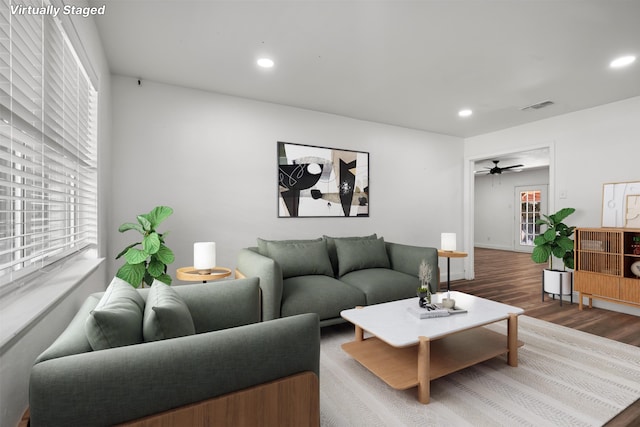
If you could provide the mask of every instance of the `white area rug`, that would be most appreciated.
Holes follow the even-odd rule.
[[[417,388],[400,391],[391,388],[344,352],[339,345],[353,339],[353,329],[347,325],[324,329],[322,333],[320,372],[321,426],[492,426],[600,426],[640,397],[640,348],[628,345],[525,316],[519,316],[519,338],[526,344],[519,349],[519,367],[507,366],[505,357],[500,357],[431,382],[431,402],[424,406],[417,401]],[[506,320],[488,327],[506,334]]]

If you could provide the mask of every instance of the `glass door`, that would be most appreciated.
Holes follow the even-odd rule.
[[[515,187],[515,226],[514,250],[524,252],[532,252],[534,245],[533,241],[540,232],[540,225],[536,225],[536,221],[540,218],[542,214],[547,214],[547,185],[529,187]]]

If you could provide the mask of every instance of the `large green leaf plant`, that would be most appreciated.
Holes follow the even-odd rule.
[[[173,209],[166,206],[157,206],[147,214],[141,214],[137,216],[137,223],[124,223],[119,228],[120,233],[135,229],[143,236],[141,242],[136,242],[128,246],[116,256],[116,260],[124,256],[126,263],[117,271],[116,276],[126,281],[136,288],[145,282],[149,287],[155,279],[170,285],[173,279],[167,274],[167,266],[176,260],[174,254],[165,244],[165,238],[168,232],[159,233],[156,228],[173,213]],[[142,248],[136,248],[139,244]]]
[[[532,253],[532,259],[537,263],[542,263],[549,262],[549,269],[553,271],[553,258],[556,257],[562,260],[565,268],[574,268],[574,241],[570,238],[574,232],[575,227],[566,225],[562,221],[570,215],[575,212],[575,208],[564,208],[549,216],[545,215],[536,221],[536,225],[546,225],[546,230],[534,239],[534,249]]]

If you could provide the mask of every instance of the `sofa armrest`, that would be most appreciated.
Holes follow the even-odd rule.
[[[319,374],[320,333],[318,316],[314,314],[305,314],[235,328],[173,339],[92,352],[49,360],[33,365],[30,382],[30,409],[32,426],[113,425],[208,399],[298,373],[309,371]]]
[[[387,251],[392,269],[398,271],[417,277],[420,264],[424,260],[433,267],[433,280],[431,284],[431,288],[432,292],[436,292],[439,287],[439,273],[437,249],[430,247],[423,247],[413,246],[389,242],[385,242]]]
[[[270,258],[259,254],[258,252],[248,248],[244,248],[239,251],[237,262],[237,269],[244,277],[259,277],[262,296],[262,320],[265,321],[275,319],[281,317],[281,307],[283,288],[283,281],[281,268],[277,262]]]

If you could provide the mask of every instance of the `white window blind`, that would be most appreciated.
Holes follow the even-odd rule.
[[[0,0],[0,294],[18,279],[58,260],[96,243],[97,234],[97,94],[57,19],[50,15],[12,14],[12,0]],[[21,5],[44,7],[49,3],[45,0],[20,0]]]

